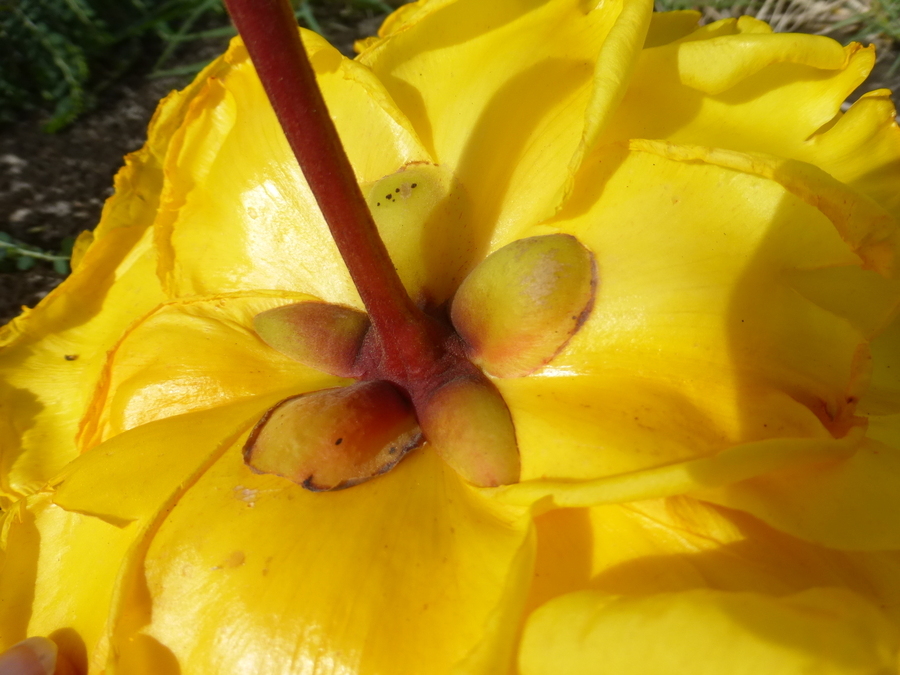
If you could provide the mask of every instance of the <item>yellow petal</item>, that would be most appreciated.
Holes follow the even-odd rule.
[[[747,511],[777,529],[807,541],[843,550],[900,550],[900,528],[897,523],[897,514],[900,510],[900,416],[874,418],[874,437],[861,444],[851,457],[796,469],[785,469],[710,491],[699,491],[696,496],[728,507]]]
[[[358,59],[373,70],[409,119],[436,162],[450,169],[471,197],[473,208],[471,215],[478,241],[498,246],[516,237],[517,230],[553,210],[583,138],[589,146],[623,90],[629,67],[641,49],[652,9],[652,4],[638,0],[615,0],[603,3],[568,0],[546,3],[526,3],[510,0],[420,3],[394,16],[381,39],[367,48]]]
[[[75,440],[79,419],[84,415],[92,390],[101,373],[103,357],[130,323],[165,299],[155,273],[155,261],[147,228],[155,210],[146,204],[152,200],[159,169],[142,163],[151,161],[144,150],[117,177],[117,194],[108,203],[95,241],[83,255],[83,262],[65,282],[51,292],[39,306],[0,330],[0,410],[6,423],[0,423],[0,502],[5,507],[12,499],[35,490],[77,454]]]
[[[716,150],[679,155],[674,147],[641,142],[631,151],[609,149],[602,163],[594,165],[559,216],[546,227],[533,228],[528,235],[560,230],[575,235],[597,258],[599,285],[592,314],[560,354],[531,382],[498,381],[522,436],[523,477],[591,478],[715,453],[734,444],[773,438],[818,438],[845,433],[853,422],[851,397],[863,387],[865,335],[852,321],[800,294],[791,285],[793,271],[862,266],[852,250],[871,246],[873,261],[881,260],[877,239],[891,233],[890,220],[874,204],[856,196],[812,168],[777,165],[778,172],[763,158],[727,153],[729,166]],[[886,315],[884,299],[857,301]],[[860,297],[870,287],[869,280],[851,276]],[[555,426],[561,440],[555,443],[549,429]],[[527,440],[537,431],[534,447]],[[861,217],[870,208],[874,218]]]
[[[199,85],[193,83],[182,92],[168,95],[158,107],[148,131],[148,141],[142,149],[125,157],[125,165],[115,176],[115,193],[105,204],[100,223],[91,236],[81,236],[71,275],[36,307],[0,329],[0,408],[6,421],[0,423],[0,506],[35,490],[77,454],[75,435],[101,371],[104,357],[131,323],[166,299],[156,275],[156,256],[152,248],[151,226],[157,215],[164,163],[169,152],[172,133],[182,122]],[[206,76],[218,74],[215,64],[204,71]]]
[[[110,662],[110,672],[125,672],[130,653],[141,636],[172,652],[182,673],[266,672],[275,675],[306,671],[325,673],[446,673],[465,659],[468,673],[501,673],[511,657],[512,642],[531,557],[527,521],[513,510],[490,510],[430,451],[419,451],[382,478],[342,492],[313,494],[278,476],[254,475],[240,460],[240,440],[180,498],[152,538],[136,584],[145,585],[153,606],[144,625],[123,619],[114,630],[119,662]]]
[[[898,314],[886,328],[869,343],[872,359],[871,383],[860,398],[860,410],[866,413],[876,415],[884,415],[900,413],[900,314]]]
[[[110,352],[78,438],[83,451],[119,433],[151,421],[187,412],[211,408],[229,402],[281,390],[295,393],[337,385],[341,380],[302,365],[265,344],[253,330],[253,318],[263,311],[294,302],[315,299],[297,294],[257,292],[171,302],[161,306],[128,330]]]
[[[359,298],[267,99],[243,45],[237,39],[220,61],[223,70],[204,82],[173,142],[174,149],[167,163],[162,211],[157,222],[157,241],[160,247],[160,266],[168,286],[177,295],[208,294],[251,289],[274,289],[310,292],[328,301],[360,307]],[[304,30],[303,37],[324,96],[360,183],[374,181],[412,161],[430,161],[404,118],[377,80],[365,68],[343,57],[321,38]]]
[[[891,99],[889,90],[881,89],[866,94],[852,105],[846,114],[838,115],[834,124],[808,140],[809,154],[806,160],[817,164],[840,180],[872,198],[886,209],[896,218],[900,218],[900,193],[897,189],[897,181],[900,174],[900,131],[896,119],[897,112]]]
[[[626,502],[678,495],[697,490],[715,488],[787,468],[807,466],[822,462],[846,459],[858,445],[861,432],[856,431],[840,439],[774,439],[737,445],[711,456],[581,481],[544,479],[528,480],[512,485],[484,491],[484,495],[493,497],[502,503],[521,505],[535,505],[538,512],[551,508],[578,507]]]
[[[192,476],[216,459],[220,453],[231,446],[235,438],[253,427],[266,410],[288,393],[276,392],[213,408],[160,419],[119,434],[85,453],[69,464],[51,483],[57,487],[52,500],[67,510],[96,516],[118,524],[150,518],[175,489],[189,485]],[[141,472],[141,467],[153,467],[152,471]],[[140,479],[140,490],[133,484]]]
[[[863,81],[874,63],[874,50],[853,44],[841,50],[837,43],[813,36],[773,34],[765,24],[747,17],[716,22],[674,42],[643,50],[626,95],[603,139],[607,142],[632,138],[655,138],[746,151],[765,152],[814,164],[878,202],[896,217],[900,216],[900,199],[896,186],[900,147],[900,132],[886,89],[864,96],[844,115],[839,108],[846,98]]]
[[[60,654],[81,673],[87,673],[89,658],[92,666],[89,672],[98,673],[97,666],[102,666],[108,647],[106,628],[116,577],[135,532],[134,527],[120,528],[96,518],[68,512],[52,503],[48,493],[39,493],[13,506],[5,515],[3,526],[3,549],[0,579],[0,651],[28,635],[48,636],[59,645]]]
[[[573,675],[612,673],[624,675],[674,675],[688,672],[703,675],[771,673],[777,675],[887,673],[896,669],[900,633],[874,605],[843,589],[816,589],[782,598],[749,593],[730,593],[700,590],[638,598],[620,597],[589,591],[563,596],[538,609],[529,619],[523,636],[519,662],[522,675],[549,675],[563,672]]]
[[[900,554],[896,551],[850,552],[833,550],[780,533],[749,515],[685,497],[586,508],[553,510],[536,518],[538,549],[533,584],[527,607],[534,608],[565,593],[590,589],[613,595],[640,596],[707,588],[720,591],[761,593],[778,597],[819,587],[845,588],[881,608],[900,627]]]

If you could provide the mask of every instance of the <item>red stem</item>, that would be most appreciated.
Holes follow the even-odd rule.
[[[384,352],[385,368],[408,381],[435,370],[438,348],[430,337],[425,315],[410,301],[377,230],[315,79],[314,73],[300,39],[297,25],[289,0],[225,0],[228,11],[242,37],[274,110],[367,310]]]

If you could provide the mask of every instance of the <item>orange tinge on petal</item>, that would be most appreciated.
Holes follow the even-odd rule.
[[[342,388],[330,389],[288,398],[272,408],[265,414],[251,434],[244,448],[245,461],[254,471],[280,475],[317,492],[353,486],[388,471],[420,442],[421,437],[411,404],[396,387],[386,381],[373,381]]]

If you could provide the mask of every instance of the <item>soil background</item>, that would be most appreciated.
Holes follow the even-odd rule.
[[[41,118],[33,118],[0,128],[0,229],[16,239],[49,251],[59,251],[64,239],[96,226],[105,199],[112,194],[112,181],[124,155],[140,148],[144,142],[147,125],[159,100],[171,90],[184,87],[192,76],[151,79],[147,76],[156,54],[149,54],[128,76],[107,90],[96,108],[59,133],[48,134],[41,131]],[[29,270],[0,271],[0,326],[18,314],[22,306],[33,306],[66,276],[53,270],[52,264],[40,261]],[[375,34],[385,15],[340,3],[325,4],[316,8],[316,16],[327,39],[349,57],[353,55],[352,44],[357,39]],[[858,89],[858,93],[881,87],[892,88],[896,100],[900,87],[900,72],[889,76],[888,71],[900,51],[900,45],[885,42],[879,45],[881,56],[869,81]],[[171,66],[213,58],[225,50],[228,38],[219,38],[193,42],[181,48]],[[707,19],[721,18],[714,13],[707,12]],[[396,0],[388,4],[399,6],[404,0]]]

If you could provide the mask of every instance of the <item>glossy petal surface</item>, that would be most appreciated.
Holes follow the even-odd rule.
[[[875,607],[841,589],[817,589],[784,598],[705,591],[692,591],[641,598],[622,598],[588,591],[556,599],[533,614],[524,633],[520,660],[522,675],[539,675],[563,672],[579,675],[604,673],[674,675],[689,667],[692,672],[712,675],[724,672],[742,675],[764,672],[782,675],[800,675],[811,672],[833,675],[888,672],[895,666],[895,654],[900,638],[897,629]]]
[[[509,658],[516,616],[522,604],[523,576],[528,569],[527,527],[514,512],[489,512],[431,452],[417,452],[385,477],[343,492],[314,494],[280,477],[255,475],[243,465],[237,447],[227,453],[190,489],[160,527],[147,552],[144,567],[154,610],[147,626],[134,628],[166,645],[175,654],[183,672],[224,673],[359,672],[444,673],[467,658],[471,673],[492,673]],[[118,639],[126,643],[134,636],[123,623]],[[196,522],[206,522],[202,539],[197,537]],[[253,504],[241,498],[245,490],[254,495]]]

